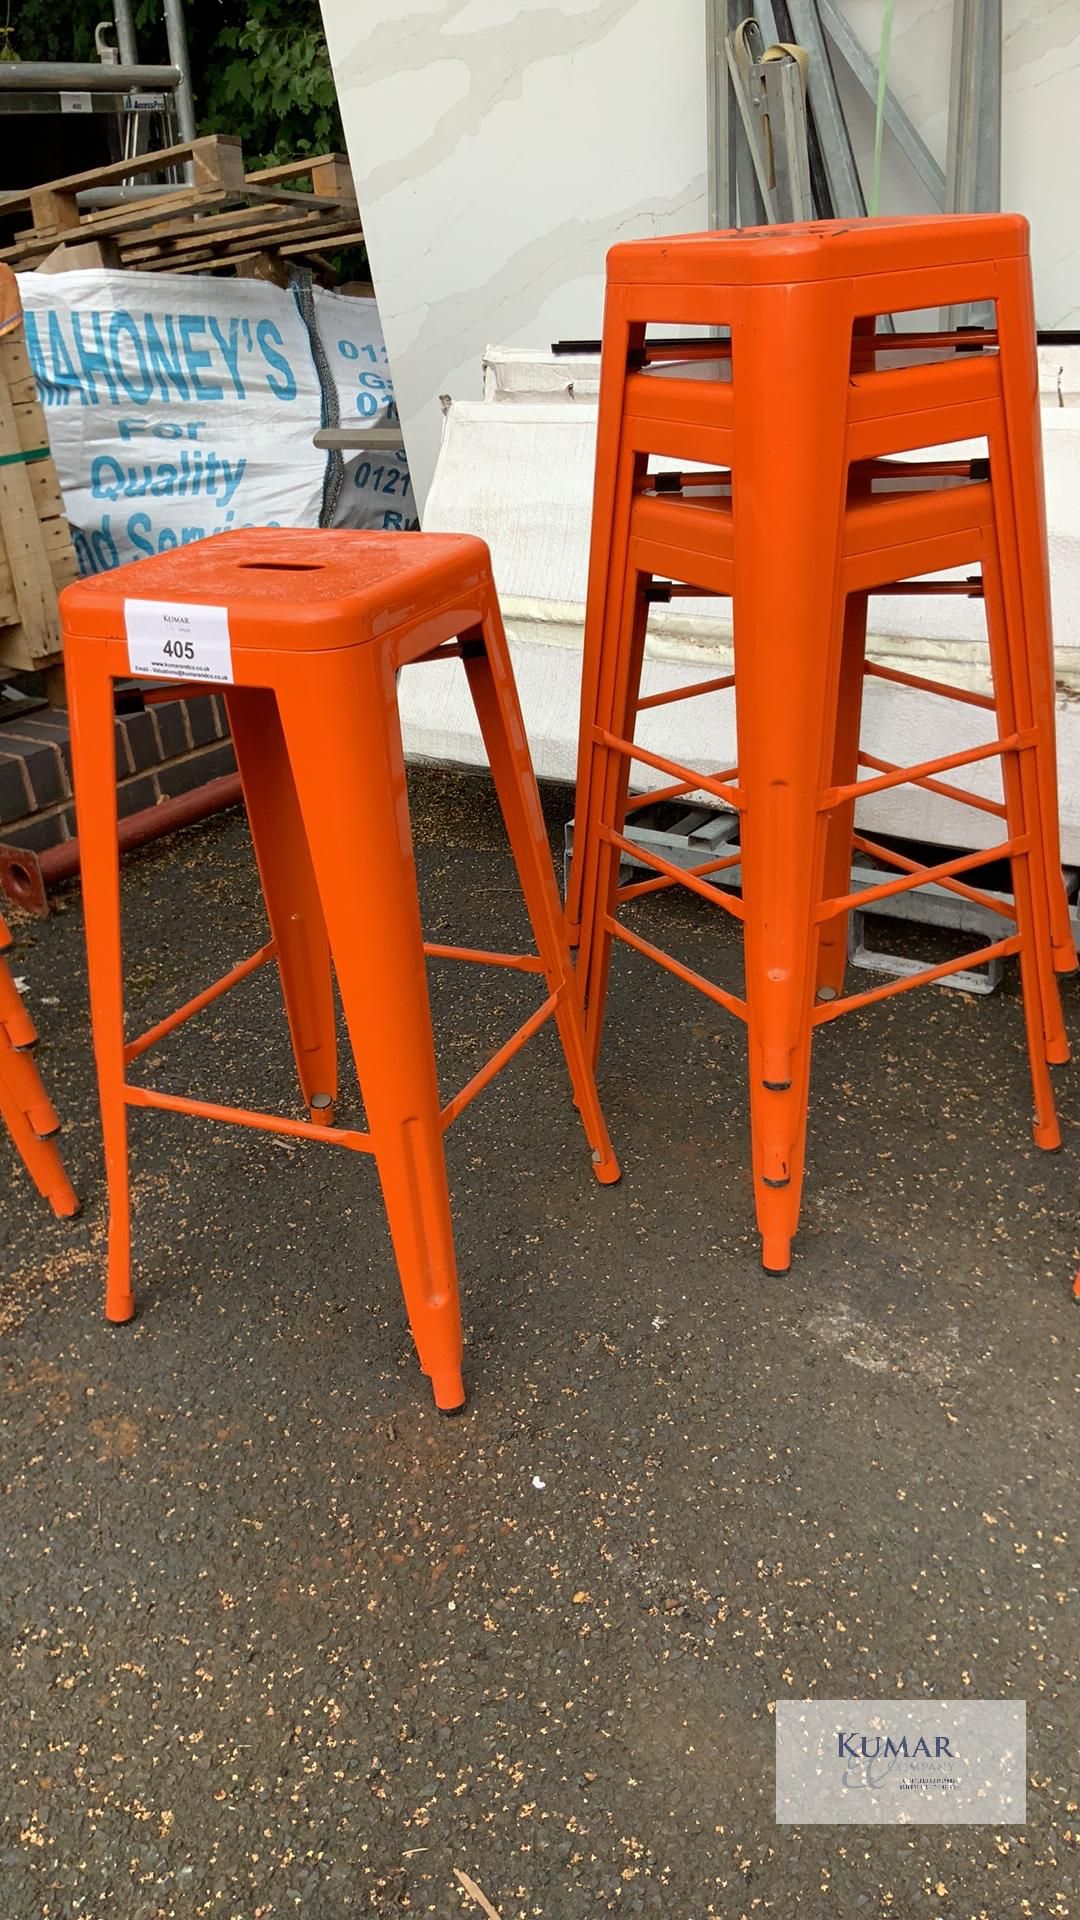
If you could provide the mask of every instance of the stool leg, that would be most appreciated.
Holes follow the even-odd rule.
[[[996,699],[1007,663],[1009,695],[1008,708],[1020,730],[1036,727],[1040,744],[1023,758],[1020,771],[1025,795],[1026,816],[1035,837],[1030,862],[1034,909],[1042,935],[1036,945],[1046,1059],[1057,1065],[1071,1058],[1056,976],[1074,969],[1076,956],[1061,866],[1057,796],[1056,726],[1052,644],[1047,601],[1040,593],[1030,565],[1025,573],[1009,451],[1000,432],[989,437],[996,531],[995,576],[1003,633],[1000,669],[995,678]],[[1040,688],[1040,666],[1050,662],[1050,681]]]
[[[734,645],[740,781],[744,794],[742,853],[750,1106],[756,1208],[766,1271],[786,1272],[799,1212],[807,1119],[814,984],[826,830],[819,800],[831,777],[838,712],[841,645],[838,584],[845,477],[845,405],[851,337],[849,290],[821,284],[803,289],[755,289],[749,326],[738,313],[732,325],[732,355],[736,369],[734,491],[735,562]],[[782,384],[774,379],[777,364],[786,367]]]
[[[302,1096],[314,1122],[332,1126],[337,1095],[336,1027],[329,942],[274,692],[270,690],[232,686],[225,697],[268,918],[277,951],[279,973]]]
[[[105,1315],[118,1324],[132,1319],[135,1309],[131,1280],[130,1203],[123,1051],[124,1035],[120,889],[112,679],[87,659],[77,659],[68,666],[68,682],[71,743],[78,826],[91,1019],[104,1144],[109,1212],[108,1258]]]
[[[623,753],[595,744],[585,829],[581,933],[577,971],[585,1006],[586,1037],[594,1066],[600,1054],[613,942],[608,922],[614,914],[621,869],[621,854],[605,834],[624,830],[632,761]],[[645,595],[646,577],[627,567],[610,617],[605,642],[611,658],[613,683],[606,717],[600,721],[621,739],[633,738],[648,618],[648,602]]]
[[[493,603],[475,643],[469,635],[463,643],[467,677],[547,986],[556,1003],[555,1016],[575,1099],[592,1153],[595,1176],[604,1185],[617,1181],[621,1174],[604,1122],[585,1039],[582,1014],[560,909],[543,814],[509,657],[501,616]]]
[[[430,1378],[437,1407],[451,1413],[464,1406],[461,1327],[441,1114],[393,662],[375,648],[354,647],[322,661],[319,701],[312,700],[302,655],[288,662],[290,677],[279,686],[279,706],[360,1083],[405,1301],[421,1367]]]
[[[1004,500],[1000,478],[1007,475],[1010,530],[998,523],[1005,592],[1009,596],[1009,574],[1017,569],[1018,602],[1026,627],[1025,655],[1033,708],[1045,743],[1037,757],[1041,833],[1055,968],[1061,973],[1077,970],[1078,957],[1061,870],[1056,729],[1056,696],[1036,352],[1036,330],[1030,267],[1027,259],[998,263],[999,290],[997,299],[1005,436],[1004,444],[991,438],[991,468],[997,512]]]
[[[1002,593],[1006,614],[1018,712],[1037,725],[1041,737],[1034,764],[1038,807],[1032,818],[1040,841],[1037,882],[1046,901],[1052,945],[1051,967],[1060,974],[1075,971],[1078,962],[1061,864],[1056,737],[1056,695],[1052,632],[1049,623],[1048,584],[1030,556],[1025,556],[1023,535],[1016,516],[1017,497],[1009,467],[1009,458],[1001,436],[990,436],[990,444]],[[1048,1033],[1049,1059],[1059,1064],[1070,1057],[1063,1030],[1056,1048]],[[996,477],[1004,471],[1009,475],[1004,485]]]
[[[581,687],[574,844],[567,889],[566,917],[571,945],[577,945],[585,884],[585,864],[593,850],[580,824],[589,817],[591,782],[597,767],[591,734],[594,725],[609,725],[611,655],[605,627],[620,603],[635,485],[648,460],[622,447],[624,396],[629,354],[644,344],[646,326],[628,319],[621,290],[609,285],[605,298],[604,322]]]
[[[598,962],[604,985],[598,994],[596,1018],[589,1026],[591,1052],[598,1058],[611,936],[594,916],[598,900],[609,897],[603,883],[597,892],[597,862],[608,872],[611,852],[597,837],[598,823],[610,820],[613,805],[622,810],[628,789],[630,764],[594,741],[594,730],[609,729],[622,738],[633,732],[648,610],[646,602],[637,603],[639,581],[628,560],[631,503],[648,466],[645,456],[627,452],[620,461],[610,535],[605,543],[611,559],[606,577],[595,583],[591,564],[586,626],[587,645],[597,656],[594,674],[583,676],[573,852],[566,911],[570,940],[578,947],[577,972],[587,999],[593,943],[599,938],[607,955]],[[615,802],[616,789],[622,792],[622,801]],[[617,876],[620,862],[616,854],[614,869]],[[629,644],[636,669],[626,653]]]
[[[863,692],[868,595],[860,593],[847,595],[844,611],[837,728],[833,759],[832,784],[846,787],[857,778]],[[833,809],[828,816],[823,887],[825,898],[840,897],[849,893],[856,803],[851,800]],[[822,923],[817,963],[817,1000],[834,1000],[843,990],[847,964],[848,913],[844,913]]]
[[[1047,961],[1050,953],[1049,926],[1045,893],[1041,885],[1041,846],[1035,749],[1029,747],[1002,755],[1002,778],[1009,838],[1025,836],[1031,849],[1011,859],[1016,926],[1021,940],[1019,956],[1023,1009],[1035,1109],[1033,1136],[1037,1146],[1055,1151],[1062,1143],[1044,1037],[1046,980],[1055,996],[1057,991],[1056,976],[1047,967],[1040,978],[1040,956]],[[985,541],[982,564],[985,605],[998,723],[1003,736],[1016,728],[1008,626],[995,535]]]
[[[65,1172],[52,1135],[59,1130],[58,1118],[46,1095],[31,1055],[12,1042],[6,1010],[13,1000],[23,1012],[14,983],[4,962],[0,959],[0,1114],[39,1193],[48,1200],[57,1217],[70,1217],[78,1212],[79,1202]]]

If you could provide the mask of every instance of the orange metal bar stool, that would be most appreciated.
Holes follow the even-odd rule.
[[[825,367],[803,349],[801,378],[773,357],[778,332],[769,314],[782,302],[784,285],[799,289],[809,325],[808,288],[816,282],[844,342],[845,385],[831,395],[846,424],[845,464],[975,438],[986,443],[1012,649],[1041,732],[1036,762],[1044,874],[1056,970],[1072,972],[1077,963],[1060,863],[1055,735],[1054,677],[1033,312],[1027,224],[1017,215],[833,222],[635,243],[613,249],[609,265],[581,714],[595,720],[612,658],[602,632],[621,585],[630,505],[653,453],[729,468],[740,414],[740,462],[746,475],[753,415],[764,384],[781,383],[786,421],[784,459],[799,445],[800,414],[817,410]],[[996,306],[996,329],[952,333],[876,333],[877,317],[947,303],[965,285]],[[728,340],[648,340],[648,325],[701,323],[731,328]],[[855,707],[844,728],[857,739],[861,675],[845,674],[844,696]],[[572,874],[567,914],[573,938],[579,930],[582,866]],[[579,761],[579,816],[588,790],[590,746],[583,733]],[[757,504],[782,539],[770,491]],[[917,679],[911,684],[957,699],[954,688]],[[1067,1058],[1061,1038],[1048,1041],[1049,1058]],[[732,379],[732,345],[739,333],[738,382]],[[783,332],[791,341],[801,324],[791,312]],[[849,609],[851,649],[857,637],[857,609]]]
[[[1027,263],[1025,223],[996,218],[845,222],[629,244],[609,256],[575,837],[568,918],[578,937],[590,1046],[599,1050],[612,938],[636,947],[747,1021],[756,1206],[766,1268],[785,1271],[799,1214],[812,1031],[825,1020],[1002,953],[1019,954],[1039,1145],[1060,1144],[1046,1061],[1068,1057],[1054,967],[1076,959],[1053,942],[1059,891],[1052,697],[1048,696],[1044,553],[1016,504],[1031,461],[1012,454],[1022,409],[1004,398],[1018,355],[1006,356]],[[983,708],[997,724],[987,743],[905,768],[859,752],[859,720],[865,660],[866,599],[872,591],[956,589],[931,577],[976,562],[986,603],[993,694],[981,695],[890,672],[885,676]],[[1001,905],[960,877],[995,858],[1012,862],[1015,930],[983,950],[869,992],[842,998],[848,910],[931,879],[997,913]],[[619,887],[630,768],[635,761],[668,774],[670,784],[644,799],[708,792],[740,813],[740,853],[685,873],[635,846],[656,879]],[[858,798],[910,781],[999,817],[1005,835],[993,849],[926,868],[854,832]],[[735,673],[642,700],[639,687],[649,600],[687,592],[734,597]],[[693,974],[617,918],[622,903],[679,883],[739,917],[745,928],[745,999]],[[727,686],[735,686],[739,765],[704,774],[634,743],[641,709]],[[917,338],[907,366],[868,371],[879,353],[902,354],[898,337],[871,334],[877,315],[996,298],[999,334],[970,355]],[[1000,756],[1003,800],[971,794],[942,776]],[[856,900],[848,888],[853,847],[901,872]],[[975,436],[990,440],[989,461],[889,458]],[[649,342],[648,324],[727,327],[729,340]],[[697,470],[649,475],[650,455],[694,463]],[[743,897],[722,891],[716,876],[740,865]]]
[[[92,1013],[106,1155],[110,1219],[106,1315],[115,1322],[132,1316],[126,1109],[151,1106],[330,1143],[375,1156],[414,1340],[440,1410],[464,1405],[460,1319],[443,1132],[549,1017],[556,1022],[598,1180],[619,1177],[598,1102],[559,910],[547,839],[485,546],[477,539],[445,535],[258,529],[224,535],[74,584],[61,596]],[[125,1042],[112,712],[112,681],[128,674],[219,684],[225,693],[271,932],[268,944],[140,1037]],[[451,656],[463,660],[535,938],[535,957],[424,944],[421,926],[396,694],[396,671],[406,664]],[[272,957],[277,963],[307,1119],[288,1119],[153,1090],[129,1080],[126,1069],[159,1040]],[[528,1019],[453,1099],[440,1103],[424,961],[431,954],[540,974],[545,997]],[[334,1126],[337,1087],[331,966],[337,977],[370,1131]]]
[[[54,1136],[61,1130],[58,1116],[44,1089],[32,1053],[37,1041],[36,1031],[5,961],[0,957],[0,1113],[35,1185],[58,1217],[70,1217],[79,1211],[79,1201],[64,1171]],[[9,949],[12,943],[9,928],[0,916],[0,954]]]

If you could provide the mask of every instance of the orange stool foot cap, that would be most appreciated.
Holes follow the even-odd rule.
[[[790,1271],[791,1261],[791,1252],[790,1241],[783,1238],[762,1240],[761,1260],[764,1271],[776,1277],[781,1277]]]
[[[621,1178],[621,1169],[614,1153],[610,1153],[605,1159],[598,1159],[594,1154],[593,1169],[596,1178],[602,1185],[610,1185],[618,1183]]]
[[[1035,1144],[1044,1151],[1057,1151],[1061,1149],[1062,1139],[1060,1127],[1056,1119],[1042,1125],[1035,1123],[1032,1128],[1032,1133]]]
[[[129,1323],[135,1317],[136,1307],[134,1295],[129,1293],[125,1300],[119,1301],[116,1305],[110,1304],[106,1307],[105,1318],[108,1323],[118,1325]]]
[[[446,1415],[454,1415],[464,1411],[466,1404],[466,1396],[461,1371],[430,1376],[437,1411]]]

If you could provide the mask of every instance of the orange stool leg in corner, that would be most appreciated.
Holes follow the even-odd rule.
[[[863,690],[868,596],[864,593],[848,594],[844,608],[839,703],[831,783],[844,788],[857,780]],[[828,900],[849,894],[856,806],[853,799],[832,809],[828,816],[823,893]],[[844,912],[821,924],[816,976],[818,1001],[836,999],[843,991],[847,965],[848,913]]]
[[[584,925],[582,910],[585,876],[583,856],[593,849],[586,827],[591,805],[590,782],[597,765],[591,730],[595,724],[607,725],[614,640],[604,636],[610,608],[619,609],[635,487],[648,462],[621,443],[628,354],[644,345],[645,326],[628,320],[621,291],[608,286],[605,298],[601,368],[580,705],[583,720],[578,745],[574,843],[565,910],[571,944],[575,944]]]
[[[1032,1081],[1034,1110],[1033,1137],[1037,1146],[1053,1152],[1062,1146],[1045,1041],[1045,1011],[1040,992],[1039,955],[1048,953],[1047,903],[1043,889],[1044,867],[1034,749],[1030,746],[1002,754],[1001,767],[1009,838],[1022,840],[1024,849],[1011,860],[1016,926],[1022,942],[1019,953],[1023,1012]],[[1009,650],[1008,625],[996,542],[991,538],[983,548],[982,569],[991,666],[999,730],[1004,737],[1013,734],[1017,725]],[[1049,979],[1056,990],[1056,975]]]
[[[1041,819],[1054,966],[1058,972],[1075,972],[1079,962],[1061,868],[1058,781],[1055,747],[1056,698],[1044,484],[1036,356],[1036,329],[1030,266],[1026,257],[997,263],[997,312],[1001,337],[1026,342],[1026,350],[1004,363],[1002,394],[1007,443],[1007,460],[1000,460],[1000,448],[991,443],[991,465],[996,490],[1003,465],[1007,471],[1016,544],[1015,557],[1006,551],[1004,527],[999,523],[1002,571],[1006,576],[1016,564],[1022,622],[1014,626],[1013,643],[1021,651],[1028,673],[1035,718],[1043,732],[1045,745],[1038,762]],[[1050,1058],[1067,1059],[1067,1050]]]
[[[368,645],[323,658],[319,702],[312,701],[304,655],[281,656],[280,712],[323,906],[408,1315],[422,1370],[430,1377],[437,1408],[451,1414],[464,1406],[461,1325],[440,1103],[393,663],[388,650]]]
[[[276,949],[278,967],[302,1096],[314,1123],[333,1126],[337,1089],[336,1029],[330,951],[324,918],[276,700],[272,690],[232,686],[225,697],[264,898]]]
[[[1045,551],[1025,556],[1007,435],[992,431],[989,438],[991,472],[994,477],[997,564],[1010,658],[1011,705],[1018,728],[1037,727],[1041,736],[1039,752],[1022,760],[1026,796],[1034,791],[1034,806],[1028,806],[1028,816],[1038,840],[1032,854],[1032,876],[1040,927],[1038,958],[1046,1057],[1053,1065],[1069,1061],[1070,1049],[1063,1018],[1057,975],[1076,969],[1076,951],[1062,873],[1057,788],[1055,690]],[[1040,506],[1036,516],[1045,543],[1045,528]],[[1041,469],[1032,484],[1041,488]]]
[[[136,1311],[131,1282],[131,1249],[126,1107],[124,1093],[124,1038],[120,890],[112,678],[86,657],[68,675],[72,754],[77,807],[93,1043],[97,1068],[108,1194],[109,1222],[105,1315],[114,1324],[129,1321]]]
[[[5,962],[0,958],[0,1114],[40,1194],[48,1200],[58,1218],[72,1217],[79,1210],[79,1202],[64,1169],[52,1135],[59,1131],[59,1119],[46,1094],[30,1051],[36,1040],[36,1033]],[[9,945],[11,935],[0,917],[0,953]]]
[[[593,744],[587,811],[575,810],[575,859],[579,837],[582,841],[581,876],[581,927],[576,975],[582,984],[589,1055],[594,1069],[599,1059],[611,965],[613,936],[610,927],[620,880],[621,853],[609,835],[624,832],[631,766],[629,758],[597,742]],[[605,634],[611,661],[608,671],[608,699],[601,722],[620,739],[633,738],[648,619],[646,580],[627,562]]]
[[[571,964],[541,805],[510,664],[501,616],[493,604],[480,634],[463,638],[462,645],[466,674],[548,988],[574,1094],[592,1154],[596,1178],[603,1184],[615,1183],[621,1176],[600,1107],[592,1066],[587,1052],[578,987]]]

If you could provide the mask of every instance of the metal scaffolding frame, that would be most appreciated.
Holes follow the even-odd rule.
[[[154,113],[163,118],[164,145],[194,140],[196,132],[188,50],[182,0],[162,0],[170,65],[154,66],[139,63],[131,0],[113,0],[117,47],[113,48],[106,38],[107,23],[100,24],[95,37],[100,59],[88,62],[0,61],[0,113],[112,113],[120,117],[124,159],[147,149],[144,131]],[[195,179],[189,163],[183,174],[190,184]]]

